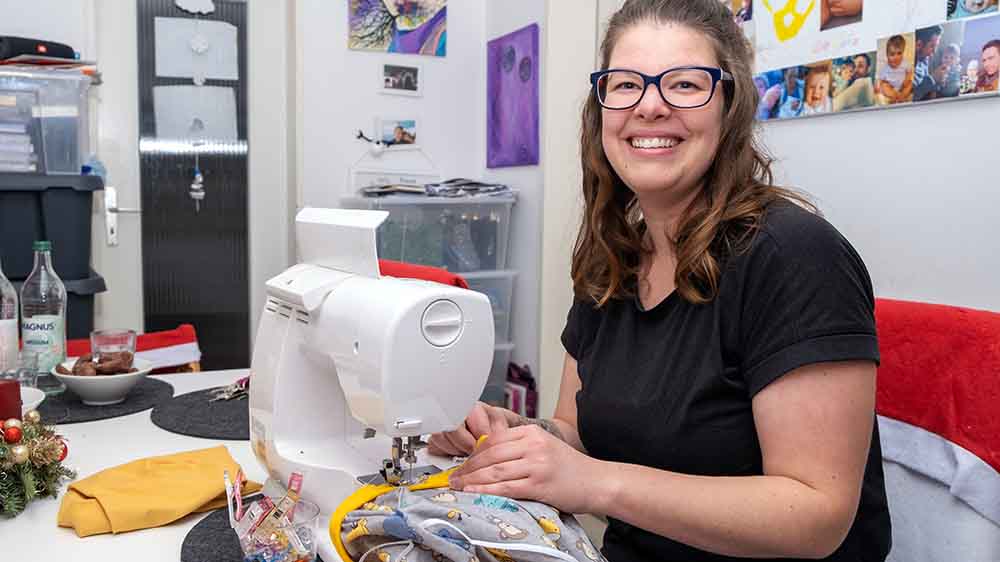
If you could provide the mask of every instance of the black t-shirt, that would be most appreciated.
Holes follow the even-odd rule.
[[[635,299],[614,300],[598,310],[589,302],[575,301],[561,339],[568,353],[576,359],[582,387],[576,396],[580,437],[589,454],[603,460],[643,465],[679,473],[715,476],[763,475],[761,454],[750,400],[773,380],[799,367],[818,362],[848,360],[879,360],[871,282],[863,262],[847,241],[827,221],[788,202],[772,203],[747,250],[724,260],[717,297],[705,305],[692,305],[675,292],[648,311]],[[858,514],[843,545],[827,560],[841,562],[884,561],[892,540],[884,484],[881,452],[876,423],[865,472]],[[737,559],[705,552],[611,518],[605,535],[604,554],[613,562],[640,560],[675,561],[728,561]]]

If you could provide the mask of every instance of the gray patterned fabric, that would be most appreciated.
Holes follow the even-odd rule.
[[[412,491],[401,488],[387,493],[347,515],[342,525],[342,541],[355,562],[508,562],[512,560],[532,562],[551,562],[557,560],[589,562],[605,560],[594,547],[573,515],[561,513],[542,503],[512,500],[496,496],[468,493],[444,489]]]

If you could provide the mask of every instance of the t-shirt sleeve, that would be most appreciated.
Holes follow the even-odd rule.
[[[567,315],[567,320],[563,331],[561,335],[561,340],[564,347],[567,352],[575,361],[579,359],[580,350],[581,310],[580,311],[581,303],[578,299],[575,299]]]
[[[778,225],[761,230],[747,257],[740,326],[742,368],[751,397],[784,374],[802,366],[820,362],[852,360],[879,360],[874,314],[874,297],[870,278],[862,260],[846,239],[822,218],[800,211],[775,221]]]

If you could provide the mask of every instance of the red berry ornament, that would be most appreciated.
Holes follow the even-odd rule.
[[[60,463],[61,462],[67,457],[68,453],[68,447],[64,441],[60,443],[62,444],[62,450],[59,459]]]
[[[22,432],[21,428],[17,427],[10,427],[5,429],[3,433],[5,442],[9,444],[19,443],[22,437]]]

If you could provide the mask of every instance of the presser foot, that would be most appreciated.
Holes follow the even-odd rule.
[[[434,465],[423,465],[425,466],[414,467],[403,469],[392,478],[396,483],[392,482],[386,478],[387,470],[384,468],[377,473],[359,476],[357,479],[359,483],[377,485],[388,483],[394,486],[406,486],[418,483],[435,473],[441,472],[442,469]]]

